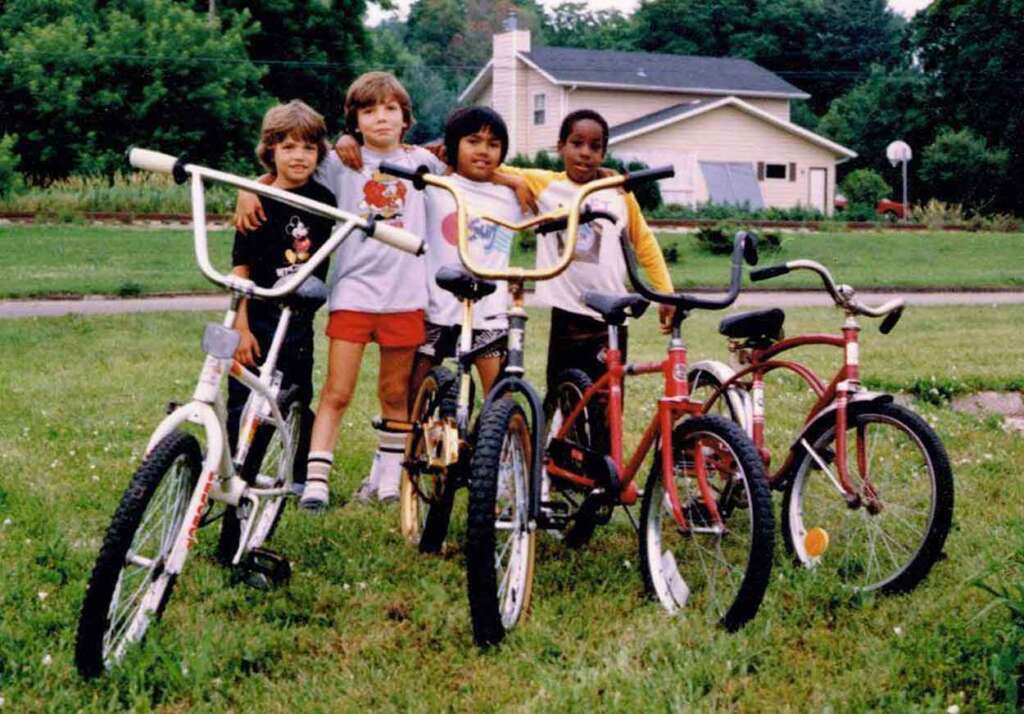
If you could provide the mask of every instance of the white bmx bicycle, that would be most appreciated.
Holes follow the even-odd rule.
[[[412,254],[423,252],[423,240],[399,228],[360,217],[295,194],[149,150],[131,148],[128,159],[135,168],[173,174],[179,184],[190,179],[195,253],[199,268],[208,279],[231,292],[231,303],[221,323],[207,323],[201,343],[206,357],[190,402],[174,407],[150,437],[145,454],[113,516],[90,579],[79,619],[75,654],[77,668],[84,677],[94,677],[120,661],[128,647],[142,639],[150,623],[161,616],[200,527],[207,523],[213,501],[225,504],[218,549],[221,560],[239,568],[250,583],[265,587],[286,580],[291,571],[286,559],[261,547],[273,532],[291,490],[293,461],[298,442],[302,408],[294,389],[281,389],[277,360],[293,311],[318,307],[327,298],[326,286],[312,274],[354,229]],[[220,274],[210,263],[207,244],[204,180],[225,183],[338,221],[328,241],[298,270],[268,289],[233,275]],[[233,328],[239,303],[244,298],[274,300],[281,306],[281,316],[263,365],[256,375],[232,359],[240,338]],[[233,458],[227,446],[226,410],[222,387],[226,373],[251,390],[240,420],[237,446]],[[180,429],[187,423],[199,425],[206,451],[195,435]]]

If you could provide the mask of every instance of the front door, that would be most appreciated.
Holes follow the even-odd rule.
[[[809,202],[810,206],[818,210],[824,215],[828,215],[827,206],[827,168],[810,168],[809,173]]]

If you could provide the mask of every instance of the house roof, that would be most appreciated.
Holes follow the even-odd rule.
[[[703,114],[725,107],[732,107],[826,149],[845,159],[855,158],[857,153],[826,138],[756,107],[735,96],[729,96],[719,99],[680,103],[609,128],[609,145],[614,145],[624,141]]]
[[[520,52],[516,55],[555,84],[562,85],[672,92],[806,99],[810,96],[772,72],[748,60],[743,59],[551,47],[537,47],[528,52]],[[460,96],[460,101],[472,96],[491,70],[490,61]]]

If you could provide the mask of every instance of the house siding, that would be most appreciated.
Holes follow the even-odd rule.
[[[522,63],[520,67],[524,70],[522,74],[525,80],[525,100],[522,105],[524,109],[523,120],[521,124],[523,136],[520,150],[532,155],[541,149],[552,150],[557,146],[558,132],[562,118],[562,88],[544,78],[541,74]],[[534,104],[534,95],[543,93],[546,98],[545,121],[543,125],[533,125]]]
[[[810,142],[732,107],[723,107],[640,136],[617,143],[611,149],[618,156],[641,155],[684,155],[696,161],[736,162],[767,163],[796,164],[796,179],[765,179],[759,183],[766,207],[792,207],[810,205],[809,186],[810,179],[809,168],[827,168],[825,205],[827,213],[831,213],[835,191],[835,154]],[[708,191],[699,169],[693,172],[693,201],[698,204],[708,202]]]

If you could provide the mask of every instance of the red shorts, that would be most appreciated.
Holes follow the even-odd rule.
[[[325,333],[329,338],[364,344],[374,341],[383,347],[417,347],[425,341],[424,310],[390,313],[375,313],[346,310],[339,310],[330,313]]]

